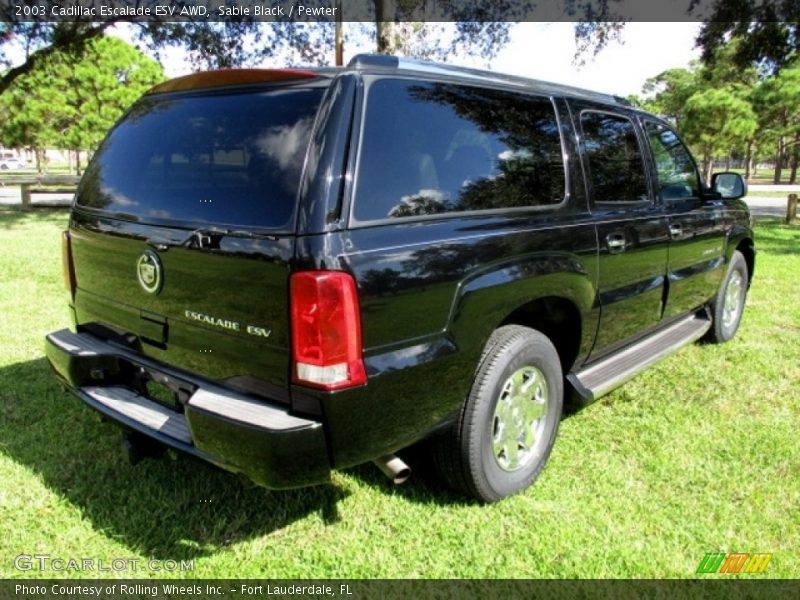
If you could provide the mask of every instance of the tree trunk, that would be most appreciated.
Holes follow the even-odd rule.
[[[752,142],[748,142],[746,150],[745,165],[745,170],[744,179],[748,183],[751,177],[752,167]]]
[[[76,175],[79,176],[81,175],[81,163],[80,150],[78,149],[76,150],[75,151],[75,165]]]
[[[731,157],[729,153],[726,158],[726,162],[725,171],[730,171],[731,167]]]
[[[709,150],[704,153],[703,164],[704,178],[706,186],[710,186],[712,172],[713,170],[713,159]]]
[[[35,156],[36,168],[38,173],[41,174],[43,173],[44,160],[43,159],[43,150],[38,148],[34,150]]]
[[[392,26],[392,22],[387,22],[385,17],[387,6],[387,0],[374,0],[375,4],[376,26],[376,44],[377,52],[383,54],[389,53],[390,49],[390,35]]]
[[[773,184],[778,184],[780,183],[782,167],[783,151],[783,137],[779,138],[776,155],[775,162],[775,169],[774,173]]]
[[[343,66],[343,29],[341,0],[337,0],[336,5],[338,9],[335,24],[335,66]]]
[[[796,134],[790,150],[791,158],[791,170],[789,183],[794,185],[797,181],[798,164],[800,161],[800,133]]]

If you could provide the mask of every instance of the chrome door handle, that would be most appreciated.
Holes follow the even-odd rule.
[[[624,234],[610,234],[606,236],[606,242],[610,252],[613,253],[619,253],[624,251],[626,246],[626,240]]]

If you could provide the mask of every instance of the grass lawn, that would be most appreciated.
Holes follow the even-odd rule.
[[[760,169],[754,175],[753,173],[748,181],[749,184],[765,184],[770,185],[774,184],[774,168]],[[781,181],[778,183],[784,185],[789,184],[790,173],[791,169],[784,167],[782,171]],[[731,168],[730,172],[736,172],[744,176],[745,170],[744,168]],[[714,169],[714,172],[721,172],[725,170],[722,167]]]
[[[800,324],[800,230],[768,221],[757,228],[757,274],[739,336],[723,346],[693,345],[598,402],[564,420],[551,460],[537,484],[525,493],[490,507],[468,502],[438,485],[419,456],[412,463],[416,474],[404,487],[392,488],[371,464],[335,474],[331,485],[288,492],[271,492],[243,484],[237,477],[185,457],[148,460],[132,468],[121,458],[116,427],[98,422],[92,411],[59,389],[42,354],[43,335],[67,324],[66,297],[61,277],[59,232],[67,224],[65,212],[0,213],[0,273],[0,340],[0,577],[83,576],[79,573],[17,572],[12,564],[16,555],[42,553],[64,558],[125,559],[193,561],[194,571],[179,573],[149,572],[123,573],[139,577],[473,577],[498,578],[521,577],[692,577],[705,552],[774,552],[764,577],[800,577]]]
[[[780,192],[758,191],[754,191],[748,190],[747,197],[752,198],[756,198],[760,197],[765,198],[779,198],[788,199],[789,192]]]

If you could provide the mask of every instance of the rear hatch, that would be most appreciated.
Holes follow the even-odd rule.
[[[313,124],[325,87],[320,79],[230,90],[211,90],[149,95],[138,103],[107,137],[83,176],[70,224],[71,246],[77,286],[74,300],[77,322],[83,328],[125,339],[144,354],[186,370],[274,400],[288,401],[289,345],[288,298],[289,264],[294,254],[294,227],[298,189]]]

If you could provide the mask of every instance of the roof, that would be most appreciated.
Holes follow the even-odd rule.
[[[434,75],[460,80],[517,87],[550,95],[563,95],[606,103],[631,106],[627,100],[618,96],[532,79],[482,70],[380,54],[360,54],[353,57],[345,69],[328,67],[296,69],[224,69],[194,73],[156,85],[147,94],[153,94],[232,86],[279,82],[292,82],[323,77],[328,78],[345,71],[383,74],[396,73]]]
[[[483,70],[380,54],[360,54],[353,57],[347,67],[352,70],[382,72],[393,71],[440,75],[453,78],[477,81],[489,84],[500,84],[519,87],[548,94],[570,96],[607,103],[631,106],[627,99],[613,95],[560,84]]]

